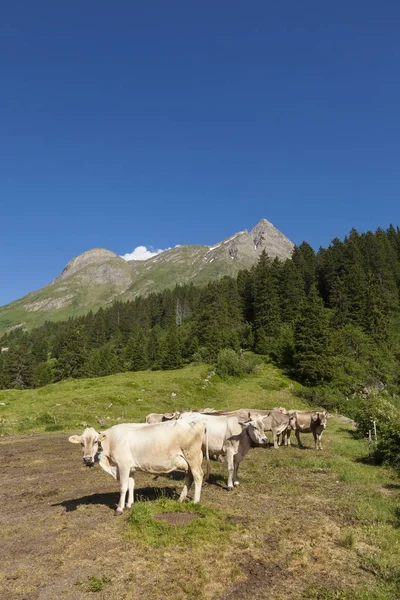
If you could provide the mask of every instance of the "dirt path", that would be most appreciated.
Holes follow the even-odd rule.
[[[223,465],[214,465],[212,483],[203,487],[203,503],[228,511],[239,524],[228,547],[200,565],[192,565],[186,551],[152,549],[140,550],[126,536],[128,513],[119,518],[114,517],[114,508],[118,498],[118,484],[98,467],[89,469],[81,465],[80,448],[68,443],[66,433],[3,438],[0,442],[0,532],[1,550],[0,573],[0,600],[38,600],[98,598],[144,600],[156,598],[245,598],[254,596],[273,599],[303,597],[294,594],[310,586],[320,577],[326,582],[339,585],[344,569],[357,569],[352,554],[345,555],[335,544],[334,539],[344,521],[340,507],[336,507],[333,495],[338,493],[338,483],[330,469],[308,469],[306,484],[302,485],[306,471],[300,473],[291,467],[285,468],[285,478],[296,492],[287,497],[281,469],[271,470],[277,455],[274,450],[253,450],[242,466],[242,487],[229,494],[225,489]],[[160,487],[170,496],[181,489],[183,481],[138,474],[136,496],[152,500]],[[90,588],[90,577],[104,578],[104,587],[98,591]],[[173,577],[183,578],[180,592],[168,592]],[[201,582],[200,588],[188,584],[193,572],[194,581]],[[318,524],[318,536],[312,537],[313,521]],[[308,524],[300,522],[306,505]],[[354,581],[362,575],[364,582],[373,576],[364,573],[355,576]],[[281,449],[276,452],[290,452],[295,456],[301,451]],[[305,547],[307,555],[306,569],[304,559]],[[327,559],[320,555],[328,551]]]

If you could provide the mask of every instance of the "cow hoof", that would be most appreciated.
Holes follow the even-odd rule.
[[[228,491],[232,491],[233,490],[233,486],[228,486]]]
[[[234,484],[234,486],[239,486],[239,481],[235,481]]]
[[[123,513],[124,512],[120,509],[118,507],[115,511],[114,515],[117,516],[121,516]]]

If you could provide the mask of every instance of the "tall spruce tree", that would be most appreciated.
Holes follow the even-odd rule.
[[[78,322],[71,320],[68,325],[62,340],[60,352],[57,363],[57,379],[76,378],[80,378],[86,376],[85,368],[87,357],[87,352],[85,344],[85,339],[82,325]]]
[[[330,357],[330,348],[331,338],[329,324],[329,315],[323,304],[322,298],[319,296],[315,282],[310,288],[306,304],[300,314],[300,317],[295,326],[294,333],[294,346],[293,371],[298,380],[308,385],[315,385],[320,383],[329,381],[331,377],[329,357]]]
[[[278,272],[276,266],[273,266],[272,262],[264,250],[256,267],[253,272],[253,295],[254,299],[253,303],[254,323],[256,350],[261,353],[265,354],[271,349],[273,337],[279,332],[280,322],[280,315],[278,283]]]
[[[176,369],[181,368],[183,364],[181,350],[181,346],[179,336],[179,332],[177,326],[174,325],[170,327],[168,332],[162,358],[162,369]]]
[[[125,362],[126,366],[129,371],[138,371],[148,369],[147,345],[147,341],[142,328],[140,326],[134,335],[133,333],[129,338],[125,353]]]

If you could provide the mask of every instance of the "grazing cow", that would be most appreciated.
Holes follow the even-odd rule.
[[[327,424],[327,416],[326,412],[308,411],[297,411],[293,410],[288,413],[291,420],[291,427],[295,429],[295,433],[299,448],[303,448],[300,437],[300,433],[312,433],[314,438],[315,449],[322,449],[322,444],[321,442],[322,434]]]
[[[240,463],[252,447],[261,446],[265,446],[268,442],[263,429],[262,419],[250,420],[241,423],[236,416],[216,415],[209,415],[194,412],[192,413],[183,413],[178,420],[181,420],[202,422],[206,424],[206,430],[203,442],[203,452],[205,451],[207,458],[210,454],[216,461],[222,456],[226,457],[228,472],[228,490],[232,490],[234,485],[239,486],[238,475],[238,471]],[[207,462],[207,476],[209,472],[209,465]]]
[[[116,511],[117,516],[122,514],[125,504],[126,494],[128,490],[127,508],[131,507],[134,501],[134,474],[136,470],[156,474],[168,473],[177,470],[186,472],[186,480],[179,501],[184,501],[194,478],[195,486],[194,503],[199,502],[203,477],[202,464],[202,445],[205,429],[204,422],[175,421],[155,424],[120,424],[100,433],[92,428],[86,428],[82,435],[74,435],[69,438],[69,442],[82,444],[83,460],[86,465],[91,466],[98,461],[102,468],[120,482],[120,499]]]
[[[284,408],[280,407],[272,410],[254,409],[245,408],[231,411],[218,411],[212,414],[218,415],[235,416],[240,420],[261,418],[264,426],[264,431],[271,431],[273,435],[274,448],[278,450],[279,444],[279,437],[281,434],[285,445],[290,445],[290,437],[285,436],[289,426],[290,418]]]
[[[274,448],[277,449],[279,448],[279,437],[281,434],[285,445],[290,445],[290,437],[287,435],[288,429],[290,426],[290,416],[284,413],[279,410],[271,410],[269,414],[262,418],[263,425],[264,427],[264,431],[271,431],[273,435],[273,440]]]
[[[176,412],[172,413],[150,413],[150,414],[146,416],[146,423],[148,424],[152,424],[159,423],[172,420],[178,418],[180,414],[179,412]]]

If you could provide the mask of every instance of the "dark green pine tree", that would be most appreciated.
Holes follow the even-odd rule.
[[[316,385],[323,382],[329,381],[331,376],[330,369],[330,350],[331,334],[329,324],[329,316],[328,311],[324,306],[322,299],[319,295],[315,284],[310,287],[306,303],[295,326],[294,333],[294,344],[293,371],[296,378],[301,382],[307,385]]]
[[[112,375],[120,372],[120,366],[112,343],[108,343],[100,349],[100,356],[101,372],[102,376]]]
[[[182,359],[181,346],[179,336],[179,331],[176,325],[170,327],[167,335],[161,365],[163,370],[176,369],[181,368],[183,363]]]
[[[366,308],[363,320],[363,326],[365,331],[377,342],[388,342],[389,326],[391,314],[389,308],[387,300],[382,293],[381,283],[379,279],[379,275],[369,273],[366,297]]]
[[[298,247],[295,247],[292,255],[292,259],[304,279],[305,290],[307,294],[312,286],[316,281],[317,271],[317,264],[315,252],[309,244],[303,241]]]
[[[75,321],[71,320],[68,324],[62,340],[61,347],[57,363],[57,379],[61,380],[68,378],[80,378],[86,376],[85,368],[87,359],[87,352],[85,344],[85,339],[82,325]]]
[[[298,315],[303,308],[306,298],[303,278],[296,265],[290,258],[283,263],[280,274],[279,281],[279,289],[280,307],[281,321],[284,323],[292,323],[297,320]]]
[[[39,363],[34,366],[33,371],[33,384],[35,388],[45,386],[55,381],[54,363],[54,359],[48,361]]]
[[[142,328],[140,326],[134,335],[133,333],[129,339],[125,351],[125,362],[126,368],[130,371],[139,371],[148,369],[147,346],[147,341]]]
[[[20,343],[10,346],[3,359],[4,379],[7,388],[14,388],[23,389],[33,387],[33,369],[34,365],[29,345],[26,339],[22,339]]]
[[[202,291],[202,298],[198,315],[197,315],[194,335],[198,338],[200,346],[207,348],[209,356],[216,359],[219,349],[223,347],[223,343],[221,333],[224,329],[224,305],[221,298],[217,282],[210,282]]]
[[[264,250],[253,273],[254,279],[253,289],[254,299],[253,308],[256,351],[263,354],[268,353],[271,347],[274,338],[278,333],[280,325],[280,313],[278,283],[278,271],[276,266],[267,255]]]
[[[106,342],[106,331],[105,312],[101,307],[96,314],[89,321],[87,325],[87,331],[86,333],[88,341],[88,349],[101,348]]]
[[[156,370],[161,368],[163,341],[165,336],[164,332],[159,325],[155,325],[151,330],[148,340],[147,349],[147,354],[148,364],[151,369]]]
[[[104,375],[104,370],[102,366],[101,357],[101,349],[97,348],[93,348],[88,354],[86,363],[85,367],[85,371],[88,377],[100,377]]]

